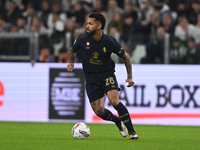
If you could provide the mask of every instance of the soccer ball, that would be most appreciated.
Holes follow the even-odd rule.
[[[90,134],[90,130],[89,126],[82,122],[79,122],[75,124],[72,129],[72,134],[74,138],[80,139],[84,139],[88,138]]]

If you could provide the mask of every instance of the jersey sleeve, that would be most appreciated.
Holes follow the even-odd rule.
[[[75,40],[72,46],[73,51],[76,52],[81,48],[80,45],[80,36],[76,39]]]
[[[125,53],[125,51],[121,46],[117,40],[115,40],[114,43],[113,49],[113,53],[114,53],[120,57],[122,57]]]

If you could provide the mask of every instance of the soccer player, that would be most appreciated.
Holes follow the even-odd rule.
[[[118,128],[121,135],[125,137],[129,134],[131,139],[139,139],[139,138],[134,129],[131,120],[129,113],[126,107],[120,102],[118,93],[119,89],[115,74],[114,75],[115,69],[115,65],[111,57],[111,52],[116,54],[123,59],[126,67],[127,73],[127,77],[126,82],[128,83],[127,87],[133,86],[134,82],[132,79],[132,68],[129,56],[116,40],[112,37],[103,33],[102,31],[105,25],[105,19],[103,15],[99,13],[91,13],[87,19],[86,29],[86,33],[82,34],[77,38],[72,46],[69,51],[69,63],[67,66],[67,71],[72,71],[74,66],[75,56],[76,58],[76,53],[80,48],[82,51],[82,63],[85,77],[86,81],[86,89],[89,100],[92,108],[96,115],[100,117],[105,120],[112,121],[116,124]],[[115,116],[112,112],[105,108],[104,101],[104,96],[106,93],[109,100],[113,107],[118,111],[119,117]]]

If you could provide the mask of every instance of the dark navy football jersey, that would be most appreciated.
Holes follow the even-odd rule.
[[[121,57],[123,56],[125,52],[123,48],[121,48],[121,46],[117,40],[110,36],[104,33],[100,41],[98,41],[98,42],[94,40],[85,33],[83,34],[82,34],[77,38],[72,46],[73,51],[75,52],[79,50],[80,48],[82,51],[82,63],[84,71],[84,72],[89,73],[94,73],[110,71],[115,71],[115,64],[111,58],[111,54],[114,53]]]

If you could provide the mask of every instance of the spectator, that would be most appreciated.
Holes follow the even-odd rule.
[[[17,33],[18,32],[18,28],[16,24],[12,24],[10,30],[11,33]]]
[[[6,14],[7,21],[10,23],[16,23],[17,19],[20,14],[19,9],[18,9],[13,1],[9,1],[9,5],[8,10]]]
[[[70,62],[69,61],[69,57],[67,51],[67,49],[66,48],[62,48],[59,50],[59,54],[58,57],[55,57],[55,62],[64,63]]]
[[[47,37],[49,36],[41,35],[43,36],[39,36],[39,46],[37,47],[43,47],[44,45],[48,45],[49,49],[50,49],[50,53],[53,54],[54,52],[53,42],[52,42],[51,38]]]
[[[164,39],[165,31],[163,27],[159,27],[158,29],[157,27],[156,33],[156,37],[151,37],[150,41],[146,46],[146,57],[142,58],[141,61],[142,64],[161,64],[163,63],[164,55],[164,50],[163,52],[164,46]]]
[[[85,20],[87,13],[82,4],[83,3],[79,1],[79,3],[78,1],[75,5],[74,12],[68,12],[68,16],[74,16],[76,18],[77,26],[78,27],[80,28],[81,26],[82,28],[85,22]]]
[[[107,14],[109,22],[111,20],[112,20],[115,13],[115,12],[119,12],[123,14],[124,13],[123,9],[122,9],[119,7],[118,6],[116,0],[109,0],[108,3],[108,7]]]
[[[141,27],[140,23],[139,23],[133,19],[134,18],[130,15],[128,15],[124,17],[123,33],[124,34],[139,33],[140,33],[141,29]]]
[[[65,30],[65,25],[62,20],[59,19],[59,17],[58,13],[54,13],[53,16],[53,28],[52,32],[53,31],[51,35],[51,41],[53,45],[54,49],[54,53],[53,51],[54,56],[57,56],[58,54],[59,49],[64,46]]]
[[[5,6],[8,10],[9,6],[9,2],[11,1],[15,3],[16,7],[19,7],[22,3],[23,0],[5,0]]]
[[[197,49],[194,38],[189,38],[187,41],[187,58],[186,63],[189,64],[200,64],[200,50],[199,46]]]
[[[195,25],[196,25],[197,21],[197,16],[200,11],[200,4],[199,0],[193,0],[191,5],[192,7],[192,8],[189,13],[188,20],[189,23]]]
[[[5,14],[6,13],[5,2],[6,1],[0,1],[0,14]]]
[[[115,27],[117,29],[118,33],[122,34],[123,32],[123,23],[122,16],[120,12],[115,12],[113,19],[109,25],[109,31],[111,27]],[[108,34],[110,35],[110,31]]]
[[[0,33],[4,33],[3,32],[5,33],[9,32],[11,25],[11,24],[6,22],[6,18],[4,17],[0,17]]]
[[[66,32],[71,32],[73,35],[73,33],[76,28],[76,21],[75,17],[70,17],[72,18],[69,18],[67,23],[66,26]]]
[[[49,29],[48,27],[48,34],[54,36],[52,34],[62,33],[60,35],[62,34],[62,37],[65,31],[65,25],[63,21],[59,18],[59,14],[57,13],[53,13],[52,19],[52,23],[50,27]]]
[[[180,7],[177,5],[181,4],[184,4],[185,6],[189,6],[191,2],[189,1],[191,0],[166,0],[167,3],[170,8],[170,9],[172,12],[176,12],[178,7]],[[184,15],[183,13],[181,16]]]
[[[173,20],[172,19],[169,14],[167,14],[167,13],[163,15],[163,20],[162,18],[161,27],[162,25],[165,30],[165,32],[170,34],[171,35],[175,34],[174,33],[175,28],[175,24]]]
[[[111,20],[108,20],[107,12],[106,11],[102,11],[101,14],[105,17],[106,21],[106,22],[103,32],[107,34],[108,32],[108,28]]]
[[[82,27],[84,24],[87,13],[83,7],[81,2],[77,2],[79,3],[76,3],[75,8],[75,14],[74,14],[76,18],[76,21],[79,27]]]
[[[141,12],[141,11],[145,6],[145,4],[146,0],[130,0],[131,4],[132,2],[133,9],[139,13]]]
[[[139,19],[138,18],[137,12],[134,10],[133,9],[132,3],[130,2],[125,2],[124,7],[124,12],[125,10],[124,15],[124,16],[129,15],[131,15],[134,19],[135,20]]]
[[[120,7],[122,10],[124,7],[124,2],[127,0],[115,0],[119,8]],[[108,9],[107,8],[109,4],[109,0],[101,0],[101,4],[102,3],[104,9]]]
[[[61,2],[61,6],[63,11],[68,12],[73,11],[73,9],[75,5],[79,0],[60,0]],[[70,15],[69,17],[71,17]]]
[[[141,16],[142,14],[141,20],[141,24],[145,25],[150,17],[152,16],[154,8],[153,7],[152,1],[150,0],[146,0],[145,3],[145,5],[143,9],[141,9]]]
[[[74,35],[76,27],[76,21],[75,17],[70,17],[72,18],[69,18],[67,23],[66,26],[66,37],[65,42],[66,40],[65,44],[67,49],[70,49],[70,47],[73,43],[75,38],[74,39]]]
[[[175,31],[174,35],[180,39],[180,40],[185,41],[187,41],[185,40],[189,37],[192,37],[194,34],[194,27],[193,25],[188,23],[187,18],[185,16],[181,16],[180,18],[179,16],[178,22],[179,22],[177,26],[175,27]]]
[[[159,19],[160,17],[160,15],[159,11],[155,9],[156,10],[154,10],[152,15],[146,23],[145,26],[145,34],[148,35],[152,36],[156,36],[156,31],[158,27],[159,27],[161,23]]]
[[[187,53],[187,49],[185,45],[178,37],[174,37],[172,42],[172,46],[170,50],[170,64],[186,64]]]
[[[40,53],[40,55],[33,60],[32,59],[31,63],[33,67],[35,63],[38,62],[54,62],[54,58],[50,53],[50,48],[46,45],[45,45],[41,48]]]
[[[47,23],[48,29],[48,33],[51,35],[53,33],[56,21],[59,20],[59,23],[57,24],[64,24],[62,23],[66,24],[67,20],[67,16],[66,15],[61,9],[60,3],[56,2],[55,1],[52,5],[52,13],[49,14]],[[58,30],[64,30],[62,26],[63,25],[60,25],[60,29]]]
[[[35,10],[32,4],[33,3],[29,3],[27,6],[27,7],[26,11],[22,14],[25,19],[26,17],[26,24],[29,31],[30,31],[32,23],[33,17],[36,15]]]
[[[107,31],[109,31],[109,35],[116,38],[117,40],[116,36],[119,36],[120,34],[118,30],[115,26],[110,26],[109,30]]]
[[[47,0],[43,0],[45,1],[42,1],[41,11],[39,11],[38,16],[40,17],[45,28],[48,28],[47,22],[49,14],[51,13],[49,2]]]
[[[39,11],[41,7],[41,2],[43,1],[39,0],[29,0],[32,4],[34,8],[34,11],[35,9],[37,13]],[[21,0],[24,1],[28,1],[26,0]]]
[[[17,20],[17,25],[19,34],[20,33],[25,33],[29,32],[29,29],[27,25],[26,26],[26,21],[24,17],[20,16]]]
[[[46,35],[47,34],[47,30],[42,23],[41,19],[39,17],[35,16],[34,15],[31,28],[31,32],[36,32],[40,34],[41,35],[45,34]]]
[[[180,16],[184,16],[188,17],[189,11],[187,5],[184,3],[178,3],[177,9],[176,13],[177,11],[177,15],[178,19]],[[174,1],[175,0],[173,0],[173,1]]]
[[[101,0],[96,0],[94,3],[93,13],[94,12],[98,12],[105,11],[105,9],[103,9],[103,4],[102,6]]]
[[[141,38],[142,28],[141,24],[134,20],[132,16],[130,15],[126,15],[128,16],[125,16],[123,24],[123,32],[121,36],[121,38],[124,43],[128,48],[133,49],[134,49],[135,44],[136,44],[142,40]],[[134,40],[134,45],[133,43]]]
[[[29,2],[29,0],[2,0],[0,1],[5,1],[5,7],[8,11],[9,7],[9,3],[10,1],[14,2],[16,6],[20,12],[20,16],[21,14],[25,9],[25,8]]]
[[[166,3],[165,0],[157,0],[155,4],[154,8],[158,10],[160,14],[160,18],[159,16],[160,21],[161,21],[164,14],[166,13],[170,14],[171,13],[170,8]]]

